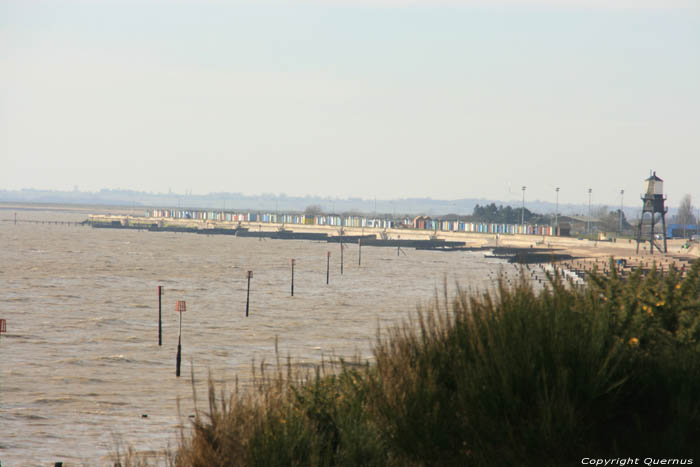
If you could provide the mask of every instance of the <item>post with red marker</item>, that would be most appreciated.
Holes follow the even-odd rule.
[[[186,301],[176,301],[176,310],[179,314],[179,332],[177,353],[176,362],[176,376],[178,377],[180,376],[181,360],[181,340],[182,318],[182,313],[186,311]]]
[[[6,333],[6,320],[4,319],[0,319],[0,334]]]

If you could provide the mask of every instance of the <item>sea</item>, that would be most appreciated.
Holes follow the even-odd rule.
[[[342,275],[340,244],[314,241],[241,238],[229,236],[98,228],[57,222],[81,222],[90,211],[66,209],[0,209],[0,318],[6,321],[6,333],[0,334],[0,463],[3,467],[45,465],[113,465],[115,456],[130,449],[148,455],[176,448],[181,432],[188,433],[195,410],[207,411],[207,380],[211,378],[219,390],[231,391],[237,383],[244,391],[256,371],[271,367],[279,358],[303,369],[338,359],[372,363],[372,345],[391,328],[408,322],[418,308],[455,291],[458,285],[473,294],[493,289],[498,274],[516,274],[516,268],[481,252],[445,252],[363,246],[360,261],[358,245],[344,245]],[[178,338],[181,342],[181,377],[175,376]],[[161,305],[162,346],[158,334],[159,301],[158,286],[162,286]],[[294,258],[294,296],[291,295],[291,263]],[[185,301],[186,312],[176,312],[177,301]],[[329,281],[327,285],[327,252],[331,252]],[[247,271],[252,271],[249,289]]]

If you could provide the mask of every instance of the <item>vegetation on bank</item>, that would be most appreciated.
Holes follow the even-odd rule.
[[[544,290],[535,291],[524,281],[511,289],[500,283],[496,292],[474,296],[459,289],[452,299],[445,296],[419,312],[416,322],[396,329],[376,344],[374,365],[345,365],[333,374],[316,373],[302,380],[291,375],[291,366],[279,366],[276,375],[258,377],[255,392],[219,396],[211,385],[208,414],[196,416],[192,437],[184,438],[171,463],[180,466],[226,466],[231,465],[290,466],[523,465],[549,466],[579,464],[582,458],[643,457],[700,458],[700,261],[696,261],[684,279],[678,271],[637,273],[625,278],[592,274],[588,286],[579,289],[554,276]]]

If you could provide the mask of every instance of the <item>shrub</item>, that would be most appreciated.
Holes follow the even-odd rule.
[[[178,465],[479,465],[570,465],[585,457],[694,457],[700,453],[700,264],[696,262],[683,279],[679,271],[636,273],[628,277],[592,273],[587,287],[577,288],[554,275],[542,290],[536,291],[524,280],[510,290],[502,281],[494,292],[474,296],[458,289],[453,299],[436,300],[418,313],[417,321],[395,329],[375,347],[376,366],[344,365],[329,375],[319,370],[307,377],[291,377],[291,364],[285,378],[279,367],[275,378],[263,378],[253,394],[217,398],[211,388],[209,413],[196,419],[192,439],[184,440],[175,460]]]

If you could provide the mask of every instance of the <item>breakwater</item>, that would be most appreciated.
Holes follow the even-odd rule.
[[[338,217],[323,220],[319,217],[306,218],[302,215],[242,215],[238,217],[226,213],[225,220],[213,220],[222,213],[180,211],[173,217],[128,216],[124,215],[90,215],[87,221],[92,227],[148,230],[155,232],[170,232],[193,233],[200,235],[223,235],[239,237],[256,237],[262,239],[301,239],[333,243],[356,244],[360,241],[363,246],[424,249],[443,252],[462,251],[480,251],[515,263],[546,263],[567,261],[579,258],[604,258],[629,256],[635,254],[633,241],[608,242],[556,236],[488,233],[484,231],[497,230],[496,226],[480,228],[484,232],[440,230],[427,230],[389,221],[382,223],[377,219],[357,218],[347,218],[340,221]],[[192,214],[193,218],[181,218],[181,214]],[[680,256],[696,258],[697,253]],[[643,250],[639,257],[651,256]],[[347,222],[353,225],[334,225]],[[280,224],[273,221],[285,221]]]
[[[402,248],[448,252],[455,251],[482,251],[490,257],[504,259],[512,263],[542,263],[575,259],[571,255],[563,253],[556,248],[510,247],[498,247],[498,236],[492,236],[495,240],[495,244],[482,245],[475,242],[469,246],[465,240],[449,240],[438,237],[437,232],[425,232],[420,229],[404,228],[385,229],[378,222],[375,228],[367,228],[379,232],[364,234],[364,227],[341,227],[325,224],[314,224],[310,221],[302,222],[303,217],[261,217],[259,222],[245,222],[240,219],[251,219],[252,214],[229,220],[211,220],[206,217],[186,218],[176,218],[90,215],[86,222],[95,228],[105,228],[146,230],[152,232],[168,232],[191,233],[199,235],[224,235],[236,237],[250,237],[262,239],[306,240],[345,244],[360,244],[365,246],[397,248],[397,253]],[[273,224],[274,220],[287,220],[298,221],[290,224]],[[350,222],[354,225],[364,222]],[[485,236],[481,234],[481,244]],[[351,231],[360,233],[347,233]]]
[[[294,229],[294,225],[287,229],[285,225],[280,225],[270,230],[269,226],[263,231],[262,224],[258,224],[258,229],[232,223],[224,227],[211,223],[188,220],[184,221],[166,222],[161,219],[147,217],[111,216],[91,215],[86,222],[95,228],[109,228],[146,230],[152,232],[169,232],[192,233],[202,235],[228,235],[238,237],[250,237],[264,239],[278,239],[324,241],[332,243],[355,244],[359,242],[364,246],[433,249],[444,250],[466,248],[466,241],[450,241],[434,237],[426,239],[413,239],[389,238],[380,234],[350,235],[331,229],[325,232]]]
[[[376,234],[348,234],[343,227],[336,230],[335,226],[303,224],[293,224],[265,225],[261,222],[256,225],[250,223],[222,221],[213,221],[190,219],[169,219],[142,217],[91,215],[86,222],[96,228],[133,229],[154,232],[168,232],[191,233],[201,235],[225,235],[237,237],[250,237],[262,239],[307,240],[346,244],[359,244],[363,246],[400,248],[407,248],[448,252],[453,251],[476,251],[493,252],[488,256],[518,263],[538,263],[574,259],[571,255],[557,253],[552,248],[520,248],[477,245],[467,245],[467,241],[451,241],[438,237],[434,234],[427,235],[428,238],[415,238],[421,235],[420,231],[395,229],[391,235],[385,229]]]

